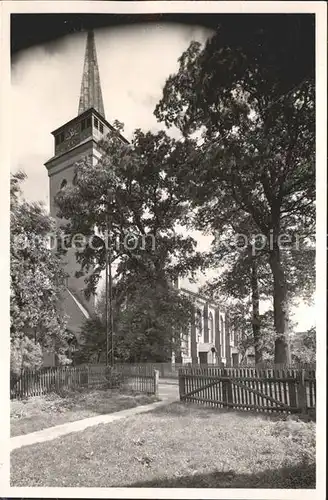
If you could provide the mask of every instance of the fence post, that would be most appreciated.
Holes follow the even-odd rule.
[[[303,368],[300,372],[299,376],[298,385],[298,406],[301,410],[301,413],[306,413],[307,409],[307,396],[306,392],[305,375],[305,371]]]
[[[159,380],[159,370],[154,369],[154,394],[157,398],[158,396]]]
[[[185,377],[182,369],[179,369],[178,373],[179,387],[179,393],[180,401],[184,400],[185,392]]]
[[[55,389],[55,392],[58,393],[59,393],[60,386],[59,383],[59,374],[58,367],[56,367],[52,370],[54,370]]]
[[[223,403],[226,403],[226,406],[229,407],[229,404],[227,403],[231,403],[233,402],[232,393],[232,386],[230,380],[223,380]],[[223,370],[223,375],[224,377],[228,377],[229,375],[228,370],[226,369]]]
[[[289,401],[289,405],[291,408],[295,408],[297,407],[296,394],[296,375],[294,372],[294,370],[287,370],[288,378],[295,378],[295,380],[292,380],[288,382]]]

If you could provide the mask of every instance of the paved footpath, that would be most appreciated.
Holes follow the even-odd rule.
[[[177,400],[179,396],[178,387],[176,384],[164,383],[159,383],[159,396],[161,401],[146,405],[132,408],[109,414],[101,415],[71,422],[48,428],[24,435],[12,437],[10,440],[10,447],[11,451],[15,449],[34,444],[52,440],[64,435],[82,431],[91,426],[108,423],[139,414],[145,413],[153,410],[157,408],[171,403]]]

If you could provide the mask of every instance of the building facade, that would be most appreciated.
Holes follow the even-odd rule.
[[[208,364],[222,364],[225,366],[237,366],[240,362],[240,355],[237,345],[237,339],[229,325],[229,317],[228,312],[225,308],[201,295],[201,294],[184,287],[178,280],[176,285],[182,293],[189,297],[193,305],[193,318],[187,335],[181,338],[181,354],[173,353],[172,360],[177,363]]]
[[[50,215],[57,220],[58,226],[66,222],[57,217],[58,210],[55,203],[55,197],[59,190],[64,189],[71,184],[74,184],[77,173],[76,166],[79,161],[87,159],[96,165],[102,154],[99,143],[114,127],[106,120],[101,89],[94,35],[93,31],[88,31],[85,54],[77,116],[62,125],[52,132],[54,139],[54,155],[45,163],[48,173],[49,181]],[[86,275],[77,277],[75,273],[81,270],[76,260],[74,249],[69,249],[63,258],[63,266],[68,275],[66,288],[62,301],[63,308],[68,317],[68,329],[77,336],[84,321],[93,314],[95,306],[95,297],[86,298],[84,292]],[[120,135],[122,141],[128,143],[126,139]]]

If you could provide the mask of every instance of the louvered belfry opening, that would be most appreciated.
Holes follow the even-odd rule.
[[[91,108],[93,108],[105,118],[105,114],[101,89],[100,79],[97,58],[94,32],[90,30],[87,35],[87,39],[83,71],[80,96],[78,113],[79,115]]]

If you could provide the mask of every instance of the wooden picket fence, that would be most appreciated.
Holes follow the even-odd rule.
[[[120,364],[115,365],[124,368],[132,369],[132,367],[136,370],[140,369],[140,370],[148,372],[154,370],[159,370],[159,377],[164,379],[174,379],[178,380],[180,368],[187,368],[191,367],[196,368],[223,368],[223,365],[215,364],[209,364],[187,363],[181,364],[183,363],[161,362],[155,363],[147,362],[149,363],[127,364]],[[307,364],[293,363],[292,365],[282,364],[278,364],[269,361],[265,361],[259,365],[252,365],[254,366],[240,364],[238,367],[229,367],[229,368],[266,369],[274,369],[272,370],[280,369],[287,370],[294,369],[299,370],[303,369],[308,370],[315,370],[315,363]]]
[[[186,402],[192,402],[212,407],[225,407],[244,410],[253,410],[263,412],[303,413],[314,412],[316,405],[316,385],[315,370],[277,369],[235,368],[203,368],[189,367],[179,369],[179,388],[180,400]]]
[[[125,366],[129,370],[136,370],[136,374],[139,370],[144,371],[147,373],[152,372],[156,369],[159,373],[159,377],[161,378],[174,379],[178,380],[179,369],[187,365],[181,364],[168,362],[164,363],[155,363],[150,362],[146,363],[140,363],[120,364],[116,365],[123,369]]]
[[[57,393],[67,390],[75,390],[95,388],[113,388],[154,395],[158,395],[158,373],[154,370],[136,369],[132,369],[116,367],[113,369],[102,365],[89,367],[88,366],[80,367],[66,367],[46,368],[35,371],[26,370],[22,374],[19,380],[11,387],[10,394],[11,399],[18,399],[44,395],[53,392]]]

